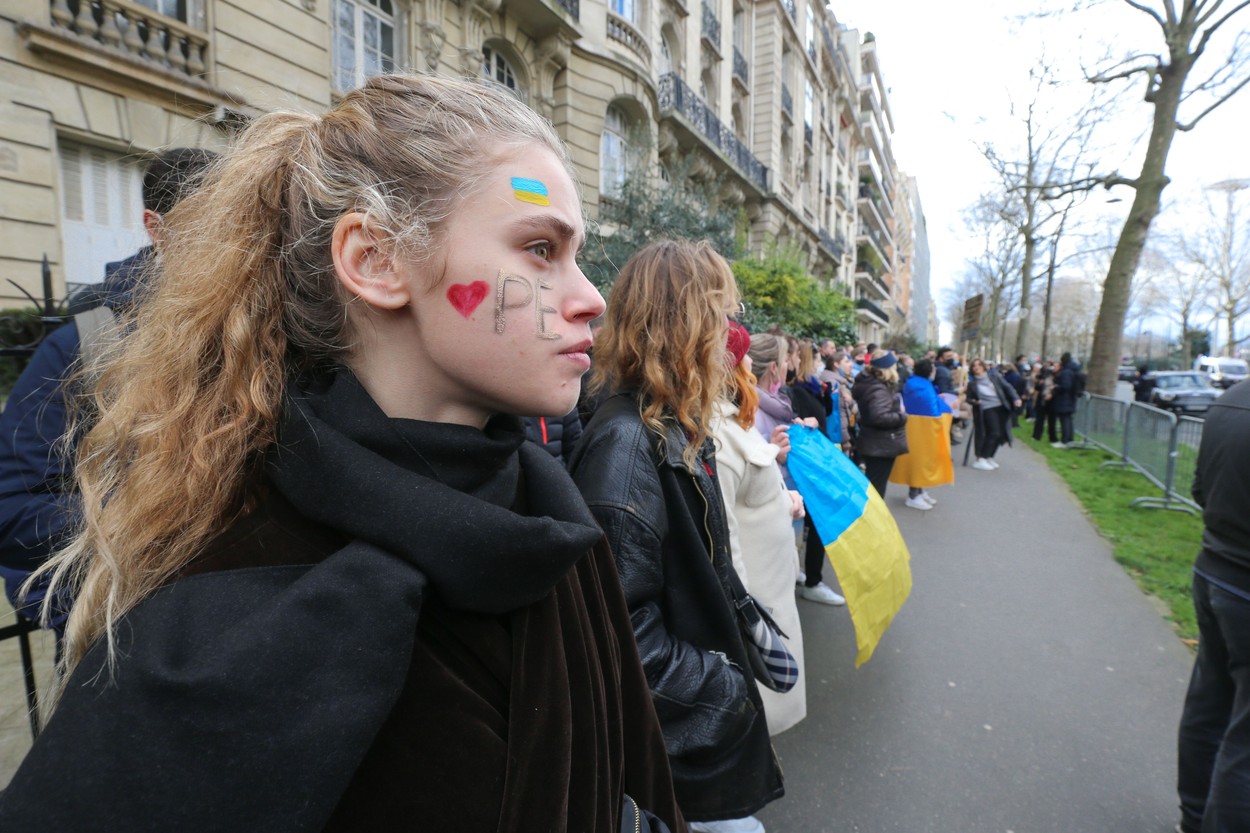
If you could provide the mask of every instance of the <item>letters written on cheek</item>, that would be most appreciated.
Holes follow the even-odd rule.
[[[495,330],[497,334],[504,334],[506,327],[506,310],[524,308],[533,305],[536,323],[536,336],[541,339],[552,340],[562,338],[559,334],[545,331],[545,315],[557,311],[553,308],[543,305],[541,291],[552,289],[551,285],[539,279],[533,279],[508,273],[500,269],[497,276],[495,307]]]

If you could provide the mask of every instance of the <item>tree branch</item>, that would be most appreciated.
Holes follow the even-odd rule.
[[[1154,10],[1134,0],[1123,0],[1127,5],[1150,16],[1162,28],[1166,30],[1167,27],[1162,17]]]
[[[1139,65],[1117,72],[1103,72],[1092,75],[1086,75],[1086,81],[1090,83],[1108,83],[1115,80],[1126,79],[1141,73],[1146,73],[1153,77],[1159,70],[1160,64],[1160,56],[1140,55],[1119,63],[1115,66],[1121,66],[1129,60],[1134,60],[1140,58],[1148,58],[1154,61],[1153,65]]]
[[[1223,104],[1250,82],[1250,75],[1248,75],[1237,84],[1200,113],[1193,119],[1186,123],[1182,123],[1178,122],[1176,126],[1178,130],[1185,132],[1192,130],[1204,117]]]
[[[1209,26],[1204,32],[1200,45],[1204,45],[1211,35],[1233,16],[1250,6],[1250,0],[1243,0],[1230,9],[1218,20]],[[1216,12],[1221,4],[1216,3],[1208,12],[1200,16],[1195,22],[1196,27],[1202,27]]]

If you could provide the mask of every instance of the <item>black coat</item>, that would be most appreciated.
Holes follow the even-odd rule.
[[[566,466],[571,458],[573,449],[582,432],[582,421],[576,408],[560,418],[535,417],[524,417],[523,422],[527,439],[541,446]]]
[[[0,799],[0,830],[211,831],[515,831],[618,832],[624,791],[681,831],[661,734],[613,564],[599,529],[561,465],[523,440],[519,423],[498,420],[482,430],[385,417],[349,375],[329,390],[290,399],[257,508],[225,531],[174,581],[134,608],[119,625],[116,673],[104,667],[104,645],[97,643],[74,672],[57,710]]]
[[[1077,369],[1071,362],[1064,365],[1055,377],[1055,385],[1051,403],[1051,412],[1060,415],[1075,413],[1076,408],[1076,377]]]
[[[895,390],[883,380],[865,370],[857,376],[851,391],[860,411],[859,434],[856,444],[856,453],[866,457],[895,457],[908,452],[905,426],[907,419]]]
[[[1250,501],[1250,400],[1250,381],[1243,381],[1234,385],[1213,402],[1205,418],[1192,487],[1192,497],[1203,509],[1204,528],[1201,551],[1196,566],[1207,575],[1250,593],[1250,514],[1245,510]]]
[[[662,439],[643,424],[637,396],[621,392],[604,402],[584,431],[569,469],[611,545],[632,619],[635,636],[665,737],[679,806],[689,821],[744,817],[784,794],[781,773],[775,761],[758,690],[750,672],[731,599],[730,580],[732,565],[726,516],[715,474],[711,441],[706,444],[693,470],[686,467],[681,454],[689,445],[682,431],[672,426]]]

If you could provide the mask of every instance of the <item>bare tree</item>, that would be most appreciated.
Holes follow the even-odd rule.
[[[964,212],[965,222],[969,228],[977,230],[982,240],[983,249],[975,258],[967,260],[965,274],[955,288],[961,316],[963,300],[981,293],[986,299],[983,308],[980,339],[974,345],[978,352],[995,351],[995,338],[1002,338],[1002,324],[1017,308],[1017,297],[1014,291],[1021,266],[1022,246],[1018,230],[1020,221],[1019,206],[1001,194],[986,194]],[[953,319],[957,329],[960,319]],[[949,313],[954,314],[953,303]]]
[[[1191,82],[1190,75],[1215,35],[1232,20],[1244,21],[1250,0],[1122,0],[1128,7],[1148,17],[1158,27],[1165,51],[1161,54],[1135,53],[1087,79],[1097,84],[1144,79],[1144,99],[1153,109],[1151,128],[1139,174],[1131,179],[1115,174],[1091,179],[1088,185],[1129,186],[1136,190],[1105,279],[1088,370],[1090,390],[1096,393],[1112,393],[1132,283],[1153,222],[1159,212],[1162,193],[1169,181],[1164,172],[1175,132],[1193,130],[1200,121],[1250,83],[1250,33],[1243,27],[1233,37],[1220,62],[1201,81]],[[1181,105],[1188,104],[1198,112],[1182,120]]]
[[[1007,151],[988,142],[980,148],[1003,184],[1008,201],[1014,201],[1019,220],[1018,230],[1022,243],[1019,289],[1020,321],[1015,333],[1013,356],[1027,351],[1029,342],[1035,267],[1039,250],[1049,236],[1053,254],[1063,227],[1060,216],[1066,217],[1070,204],[1055,204],[1056,194],[1068,196],[1071,183],[1089,181],[1092,165],[1086,158],[1095,127],[1108,112],[1102,104],[1093,103],[1074,114],[1056,112],[1048,103],[1048,93],[1060,84],[1053,68],[1043,56],[1029,74],[1032,85],[1029,100],[1023,106],[1012,105],[1012,115],[1019,117],[1024,136],[1023,149]]]
[[[1211,286],[1208,274],[1195,266],[1186,251],[1190,244],[1182,236],[1171,236],[1146,249],[1143,255],[1142,274],[1148,278],[1146,292],[1148,313],[1162,316],[1179,326],[1182,366],[1188,367],[1193,357],[1190,350],[1191,345],[1187,334],[1196,328],[1200,316],[1208,311]]]
[[[1250,180],[1227,180],[1211,186],[1209,190],[1220,195],[1213,200],[1208,200],[1208,223],[1185,236],[1182,251],[1205,279],[1214,296],[1212,306],[1228,331],[1223,354],[1235,356],[1237,340],[1235,333],[1238,322],[1250,309],[1250,223],[1240,202],[1240,193],[1250,187]]]

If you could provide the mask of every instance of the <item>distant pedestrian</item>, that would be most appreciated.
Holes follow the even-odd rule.
[[[1235,385],[1214,402],[1206,415],[1192,486],[1193,497],[1203,509],[1203,545],[1194,565],[1192,591],[1199,632],[1199,643],[1179,730],[1178,783],[1182,833],[1243,833],[1250,830],[1250,512],[1250,380]]]
[[[1010,443],[1010,415],[1020,407],[1021,403],[1016,392],[996,370],[988,368],[982,359],[974,358],[970,366],[971,373],[966,390],[967,401],[973,409],[975,451],[977,460],[971,466],[977,470],[991,471],[1000,467],[994,456],[1001,445]]]
[[[1074,440],[1073,415],[1076,409],[1078,381],[1077,376],[1079,369],[1074,362],[1070,353],[1066,352],[1061,355],[1058,371],[1055,378],[1055,385],[1051,401],[1051,410],[1060,424],[1060,441],[1051,445],[1060,448],[1066,448],[1072,444]]]
[[[866,368],[855,381],[853,394],[859,407],[861,428],[857,441],[857,454],[868,478],[880,496],[884,498],[890,474],[896,457],[908,451],[906,429],[907,415],[903,412],[898,394],[897,360],[893,353],[877,349]]]

